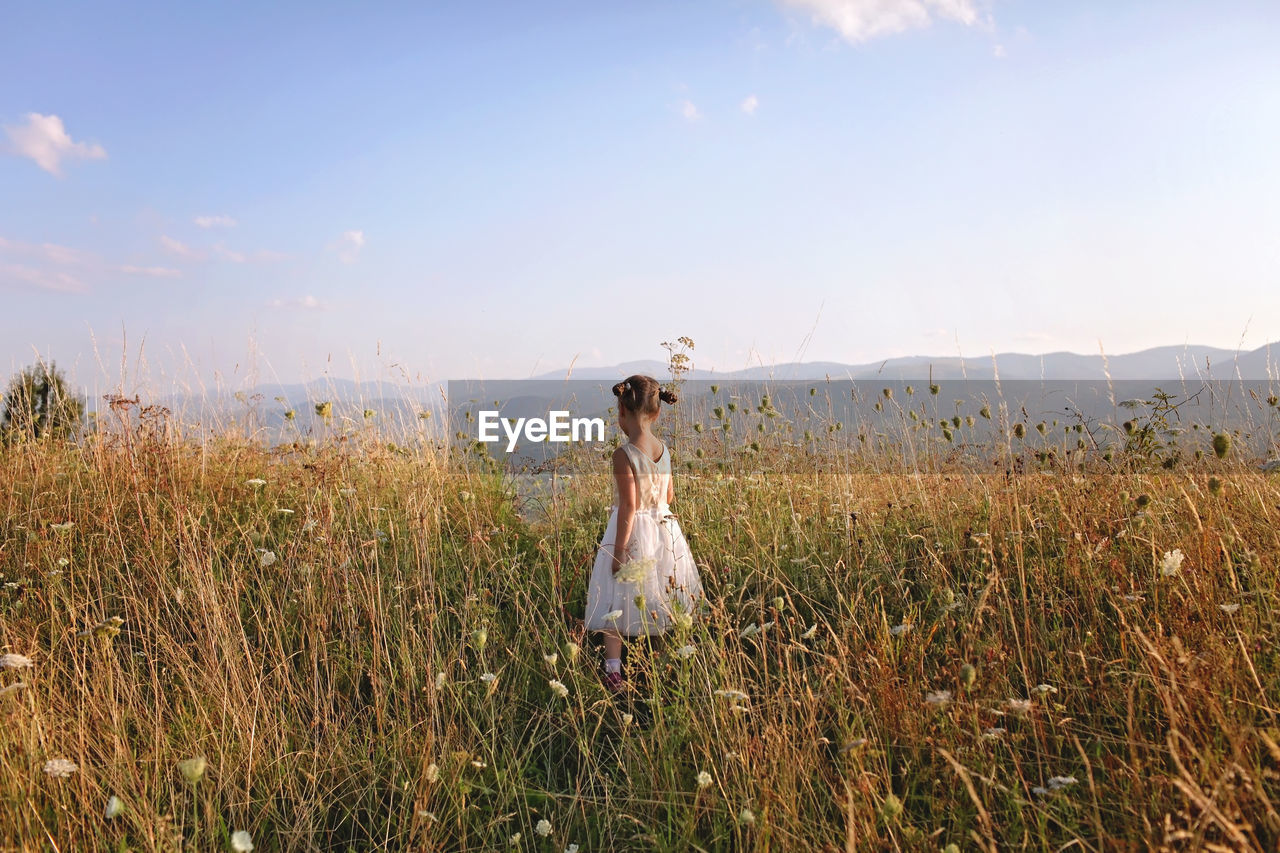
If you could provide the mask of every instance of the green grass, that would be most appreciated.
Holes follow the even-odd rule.
[[[598,684],[599,650],[576,626],[609,499],[608,466],[586,453],[536,502],[486,466],[451,464],[436,450],[391,448],[367,435],[275,450],[228,436],[202,445],[108,433],[78,444],[19,442],[0,450],[0,652],[29,656],[33,666],[0,672],[0,849],[228,849],[232,830],[247,829],[259,849],[492,849],[581,850],[1083,849],[1274,849],[1280,842],[1280,760],[1277,566],[1280,562],[1280,480],[1213,457],[1169,470],[1119,465],[969,465],[912,448],[908,466],[877,449],[712,453],[678,480],[676,508],[701,568],[709,605],[693,625],[628,654],[639,696],[612,701]],[[185,782],[177,763],[201,755],[209,761],[203,779]],[[78,636],[113,615],[124,620],[118,636]],[[55,779],[42,770],[53,757],[75,761],[78,772]],[[1161,558],[1176,547],[1186,555],[1179,574],[1162,577]],[[111,795],[125,804],[118,818],[103,817]],[[970,688],[960,681],[965,663],[977,669]],[[925,696],[945,689],[951,701],[932,705]],[[1077,780],[1044,795],[1056,776]]]

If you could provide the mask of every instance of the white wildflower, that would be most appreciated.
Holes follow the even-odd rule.
[[[437,764],[433,762],[426,769],[425,774],[427,781],[433,783],[438,782],[440,775],[439,768]]]
[[[1219,607],[1223,612],[1230,615],[1238,611],[1241,605],[1238,603],[1231,603],[1227,604],[1220,604]]]
[[[710,786],[712,784],[713,780],[710,774],[705,771],[700,771],[697,775],[696,780],[698,788],[703,789]]]
[[[559,656],[558,653],[554,653],[544,654],[543,656],[546,663],[551,666],[555,666],[557,664]]]
[[[535,833],[542,837],[548,837],[552,832],[552,826],[549,820],[543,818],[538,821],[535,827]]]
[[[761,632],[761,626],[756,623],[751,623],[742,629],[740,633],[740,638],[744,639]]]
[[[356,493],[356,489],[347,487],[339,489],[339,494],[348,497],[354,496]]]
[[[629,713],[625,713],[621,715],[621,720],[624,726],[630,726],[634,719],[633,715]]]
[[[497,680],[498,676],[491,672],[484,672],[480,677],[481,680],[487,684],[491,684]]]
[[[277,562],[277,557],[275,553],[266,549],[258,549],[259,561],[259,565],[264,568],[272,565]]]
[[[930,691],[926,694],[925,701],[929,704],[937,706],[945,706],[951,701],[952,697],[951,691],[947,690]]]
[[[111,820],[119,816],[124,811],[124,805],[118,796],[114,795],[109,797],[104,813],[104,819]]]
[[[552,691],[561,698],[566,698],[569,693],[568,687],[558,680],[550,680],[549,685]]]
[[[817,632],[818,628],[817,622],[814,625],[801,634],[801,638],[806,640],[813,639]]]
[[[1031,792],[1036,795],[1042,797],[1049,795],[1049,791],[1047,788],[1036,786],[1031,789]]]
[[[1124,600],[1131,603],[1139,603],[1145,600],[1143,595],[1139,594],[1125,594],[1123,597]]]
[[[1010,710],[1019,715],[1027,713],[1032,709],[1032,700],[1026,699],[1011,698],[1007,701],[1007,705]]]
[[[0,669],[14,669],[29,668],[33,667],[33,662],[30,658],[20,654],[12,653],[0,655]]]
[[[47,761],[42,770],[49,776],[55,778],[68,778],[78,770],[78,765],[74,762],[64,758],[55,758]]]
[[[574,642],[567,642],[564,647],[565,653],[570,662],[575,662],[580,654],[580,646]]]
[[[616,622],[623,614],[623,610],[618,609],[607,612],[603,617],[606,622]]]
[[[632,560],[622,566],[614,576],[615,581],[622,583],[629,583],[636,584],[644,581],[652,572],[656,564],[656,559],[652,558]]]
[[[516,832],[509,838],[509,842],[510,846],[514,847],[519,845],[521,837],[521,832]]]
[[[435,680],[435,689],[438,691],[443,689],[447,681],[447,675],[443,670],[437,673]]]
[[[1078,780],[1073,776],[1054,776],[1048,780],[1047,784],[1050,790],[1060,790],[1069,787],[1078,783]]]
[[[199,782],[202,778],[205,772],[207,765],[206,759],[202,756],[184,760],[178,763],[178,768],[180,773],[187,782],[193,785]]]
[[[232,833],[230,841],[232,850],[237,851],[237,853],[246,853],[253,850],[254,846],[249,833],[244,830],[238,830]]]
[[[476,759],[471,761],[472,766],[478,769],[483,769],[487,767],[487,763],[480,759]]]
[[[695,646],[687,644],[676,649],[676,654],[683,659],[688,659],[693,656],[696,652]]]
[[[900,636],[905,634],[911,630],[913,626],[911,623],[904,622],[889,629],[892,636]]]
[[[754,825],[756,817],[753,811],[749,808],[743,808],[738,817],[739,822],[745,825]]]
[[[1007,731],[1005,728],[999,727],[989,727],[982,734],[983,739],[990,741],[1000,740]]]
[[[719,697],[728,699],[732,702],[744,701],[750,698],[747,694],[739,690],[731,689],[720,689],[715,691],[715,695]]]
[[[265,486],[267,481],[265,479],[257,478],[253,478],[246,481],[246,485],[257,487]]]
[[[50,524],[50,529],[58,533],[66,533],[71,531],[75,526],[75,522],[71,521],[61,523],[54,523]]]
[[[1184,559],[1184,553],[1179,549],[1174,549],[1173,551],[1165,553],[1160,564],[1160,569],[1162,576],[1169,577],[1178,574]]]
[[[1049,694],[1055,694],[1058,692],[1057,688],[1046,683],[1041,683],[1032,689],[1032,692],[1040,696],[1043,696]]]

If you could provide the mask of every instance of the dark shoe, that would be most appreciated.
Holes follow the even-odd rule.
[[[612,694],[618,694],[623,690],[625,683],[621,674],[616,672],[607,672],[603,677],[602,682],[606,690]]]

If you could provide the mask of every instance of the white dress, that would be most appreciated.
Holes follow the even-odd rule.
[[[665,445],[657,463],[633,444],[628,442],[622,446],[631,464],[637,487],[638,504],[622,567],[615,577],[611,571],[618,519],[616,480],[614,487],[614,503],[589,582],[585,618],[586,627],[593,631],[615,629],[625,637],[664,633],[677,612],[692,614],[703,593],[699,574],[677,519],[671,514],[667,499],[671,473],[670,455]]]

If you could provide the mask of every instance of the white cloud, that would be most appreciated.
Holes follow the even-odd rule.
[[[26,117],[26,124],[4,128],[11,144],[13,153],[34,160],[40,168],[56,176],[62,176],[61,166],[63,160],[80,159],[106,159],[107,153],[101,145],[73,141],[63,125],[62,119],[55,115],[47,116],[30,112]]]
[[[741,110],[748,115],[754,115],[759,105],[759,101],[756,95],[752,94],[745,98],[741,103]]]
[[[230,249],[223,244],[219,243],[213,247],[215,253],[222,259],[234,263],[245,263],[248,259],[244,253]]]
[[[835,29],[847,41],[855,43],[916,28],[928,26],[935,18],[954,20],[969,26],[975,24],[980,20],[975,0],[777,0],[784,5],[809,12],[814,22]]]
[[[205,253],[199,250],[194,249],[179,241],[166,235],[161,235],[160,242],[167,250],[173,254],[186,259],[196,261],[205,259]]]
[[[1006,50],[1003,44],[996,44],[993,49],[993,56],[996,58],[1006,58]]]
[[[337,250],[339,259],[344,263],[350,264],[355,262],[366,243],[366,239],[362,230],[348,230],[330,247]]]
[[[212,228],[228,228],[236,226],[237,222],[233,217],[226,215],[204,215],[195,217],[194,222],[198,227],[207,229]]]
[[[0,264],[0,286],[17,284],[44,290],[63,292],[85,292],[89,290],[79,278],[63,270],[45,270],[17,264]]]
[[[124,265],[119,268],[119,272],[131,275],[135,275],[159,278],[174,278],[181,277],[182,274],[180,270],[165,267],[155,266],[144,267],[132,265]]]
[[[320,310],[326,307],[322,302],[312,295],[305,295],[307,296],[288,298],[278,298],[271,300],[267,303],[268,307],[282,309]]]
[[[687,99],[681,102],[681,113],[685,119],[692,122],[701,119],[702,115],[696,105]]]

